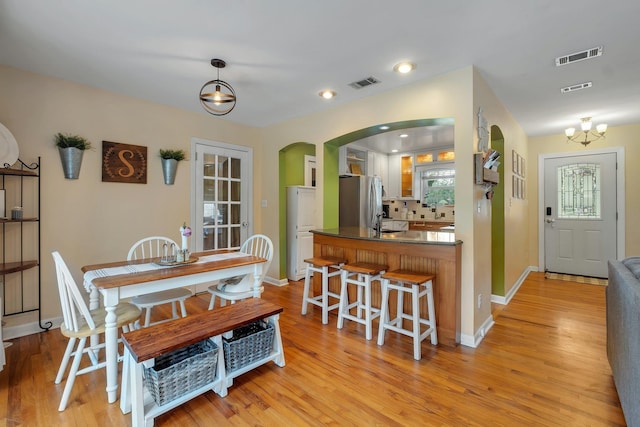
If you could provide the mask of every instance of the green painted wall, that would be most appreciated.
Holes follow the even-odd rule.
[[[280,243],[279,248],[280,258],[280,279],[286,278],[286,225],[287,221],[286,212],[286,187],[296,185],[304,185],[304,156],[307,155],[315,156],[315,145],[303,142],[299,142],[290,145],[280,150],[279,155],[279,211],[281,214],[279,216],[279,237]]]
[[[505,179],[504,166],[507,158],[510,158],[505,151],[505,146],[502,133],[497,126],[491,126],[491,148],[502,153],[502,160],[498,168],[500,183],[494,187],[494,193],[492,201],[492,233],[491,260],[492,270],[491,274],[492,280],[492,295],[505,296],[505,190]]]
[[[339,199],[338,195],[339,181],[338,166],[339,146],[334,144],[326,143],[324,146],[324,189],[323,212],[323,229],[338,228]]]

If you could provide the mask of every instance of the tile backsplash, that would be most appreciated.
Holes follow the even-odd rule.
[[[424,220],[455,221],[455,206],[423,207],[419,201],[411,200],[396,200],[394,201],[383,201],[383,204],[389,204],[389,214],[391,219],[402,219],[402,209],[406,206],[407,210],[414,212],[413,219],[416,220]]]

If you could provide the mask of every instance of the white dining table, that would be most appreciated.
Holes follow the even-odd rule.
[[[98,308],[101,295],[106,312],[105,323],[106,378],[106,388],[109,404],[117,400],[118,381],[118,329],[116,323],[115,307],[122,300],[136,296],[170,289],[207,283],[234,276],[253,274],[254,278],[253,296],[259,299],[261,292],[260,278],[266,259],[238,252],[228,251],[211,251],[196,253],[190,256],[198,258],[197,262],[172,266],[159,265],[160,258],[131,261],[126,261],[89,265],[82,267],[84,275],[84,286],[90,294],[90,308]]]

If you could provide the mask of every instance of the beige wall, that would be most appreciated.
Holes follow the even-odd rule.
[[[478,329],[490,316],[491,283],[490,278],[490,253],[486,249],[486,242],[490,242],[490,218],[489,205],[479,187],[474,185],[473,155],[477,146],[477,108],[472,97],[479,97],[478,103],[483,105],[490,124],[498,124],[504,127],[516,146],[526,146],[526,137],[481,78],[470,66],[429,80],[405,86],[393,92],[370,97],[316,114],[307,116],[265,129],[263,142],[265,147],[264,175],[262,193],[272,207],[263,211],[264,230],[275,228],[269,235],[273,238],[277,237],[278,212],[272,200],[278,196],[276,187],[268,185],[266,177],[277,175],[277,154],[280,149],[296,141],[304,141],[316,144],[316,159],[318,166],[318,204],[322,201],[323,161],[322,143],[350,132],[387,122],[428,118],[453,117],[455,121],[456,178],[456,237],[463,241],[462,262],[462,334],[473,338]],[[480,310],[476,311],[477,295],[480,291],[484,297],[484,303]],[[317,223],[322,224],[322,210],[319,205]],[[478,235],[478,226],[489,224]],[[524,265],[524,261],[520,260],[516,265]],[[476,209],[479,204],[481,208],[480,214]]]
[[[178,226],[189,217],[189,162],[180,163],[175,186],[163,185],[160,161],[154,161],[154,156],[160,148],[183,148],[189,152],[191,137],[254,147],[254,231],[265,233],[274,241],[276,258],[279,254],[278,151],[294,142],[308,142],[316,145],[319,195],[323,190],[323,143],[346,133],[382,123],[427,118],[452,117],[455,121],[455,140],[457,176],[456,235],[463,241],[462,284],[462,334],[473,338],[490,314],[490,277],[487,269],[490,259],[484,245],[488,242],[489,206],[480,187],[473,185],[473,155],[477,146],[477,108],[482,105],[490,126],[496,124],[503,130],[507,147],[517,147],[526,153],[526,139],[521,130],[473,68],[468,67],[398,89],[263,129],[250,128],[202,113],[188,112],[60,80],[0,66],[0,121],[12,131],[20,145],[21,157],[28,161],[42,155],[42,258],[43,318],[59,316],[59,306],[50,251],[59,250],[68,262],[77,280],[81,279],[80,266],[87,264],[121,258],[136,239],[151,234],[164,234],[177,239]],[[101,183],[101,140],[148,146],[150,160],[147,185]],[[58,132],[69,132],[82,135],[93,141],[97,149],[86,153],[79,181],[64,180],[52,136]],[[268,275],[275,278],[280,277],[279,260],[275,258]],[[322,197],[318,196],[318,224],[322,223]],[[481,310],[475,310],[478,293],[485,297]],[[526,218],[512,223],[514,233]],[[515,258],[514,270],[526,262]],[[8,322],[25,322],[19,315]],[[521,212],[512,208],[511,217]]]
[[[513,149],[526,158],[527,148],[527,136],[519,125],[496,97],[491,89],[477,71],[474,71],[474,130],[478,125],[477,111],[482,107],[483,115],[488,122],[489,128],[494,125],[499,127],[504,137],[504,152],[501,159],[504,166],[504,175],[501,179],[505,194],[505,291],[506,295],[515,286],[519,277],[527,267],[528,239],[528,221],[527,200],[511,200],[511,178],[512,174],[511,153]],[[492,206],[485,196],[485,189],[481,186],[474,186],[474,199],[477,205],[468,207],[474,214],[474,241],[473,252],[475,257],[473,261],[474,298],[469,302],[477,304],[479,294],[485,302],[480,309],[475,309],[475,322],[476,330],[491,317],[491,307],[488,303],[491,295],[491,210]],[[456,218],[458,218],[458,203],[459,197],[456,193]],[[473,135],[476,146],[475,152],[477,152],[477,132]],[[456,158],[459,154],[456,146]],[[458,180],[459,168],[456,172]]]
[[[626,224],[624,232],[625,236],[625,256],[640,256],[640,222],[637,218],[637,214],[640,210],[640,194],[637,188],[640,178],[640,170],[637,166],[640,155],[640,145],[637,140],[640,133],[640,125],[635,124],[625,126],[609,127],[605,139],[598,140],[585,147],[577,143],[567,143],[561,129],[556,135],[532,138],[530,139],[527,163],[528,169],[527,183],[529,194],[529,215],[531,219],[529,223],[529,265],[539,267],[538,252],[538,229],[541,220],[539,215],[538,202],[538,178],[539,156],[543,154],[558,153],[580,153],[590,150],[597,150],[609,148],[620,147],[624,148],[625,169],[625,215]]]
[[[83,265],[124,258],[131,244],[142,237],[159,234],[179,239],[179,226],[190,219],[190,165],[188,161],[180,162],[174,186],[164,185],[158,152],[160,148],[180,148],[189,153],[192,137],[253,147],[256,160],[262,156],[257,130],[216,118],[206,113],[198,114],[136,99],[61,80],[0,66],[0,120],[13,134],[18,142],[21,159],[29,163],[42,156],[41,179],[42,193],[42,317],[49,318],[61,315],[51,251],[59,250],[79,283],[82,277],[80,269]],[[101,140],[147,146],[149,158],[147,184],[102,183],[101,178]],[[58,132],[78,134],[92,140],[95,150],[85,152],[79,180],[64,180],[58,152],[53,143],[53,135]],[[7,326],[33,321],[34,314],[6,317]],[[260,206],[258,202],[260,195],[256,192],[254,206]],[[256,221],[256,231],[260,231],[259,217]]]

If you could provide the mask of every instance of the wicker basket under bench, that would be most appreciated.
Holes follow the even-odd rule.
[[[132,426],[153,426],[154,418],[211,389],[222,397],[226,396],[228,387],[232,385],[233,378],[272,360],[281,368],[285,363],[278,321],[282,308],[264,300],[252,298],[233,304],[123,334],[123,341],[129,357],[125,356],[121,402],[122,413],[132,412]],[[226,345],[234,341],[232,336],[235,329],[244,335],[235,341],[244,342],[241,346],[248,349],[257,344],[267,342],[270,347],[268,351],[259,348],[260,358],[249,357],[242,366],[234,365],[231,371],[227,371],[222,335]],[[189,375],[190,369],[203,370],[203,363],[214,364],[215,373],[206,384],[190,381],[184,377]],[[159,372],[153,371],[155,361],[162,362],[169,358],[181,364],[184,376],[167,366],[160,367]],[[146,370],[146,381],[154,400],[149,398],[145,406],[143,376]],[[257,327],[258,336],[252,337],[244,336],[248,330]],[[272,335],[270,342],[264,338],[265,332]],[[127,374],[131,380],[126,380]]]

